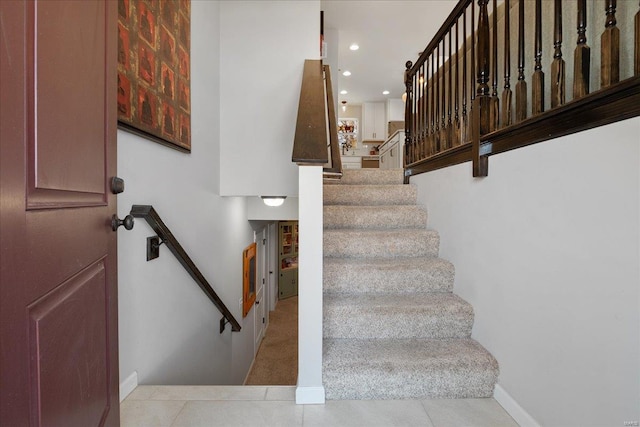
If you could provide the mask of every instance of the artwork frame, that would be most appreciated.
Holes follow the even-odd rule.
[[[255,241],[243,250],[243,316],[245,318],[255,303],[257,290],[257,264],[256,266],[257,258],[257,246]]]
[[[122,129],[183,152],[191,152],[191,143],[190,32],[191,0],[118,0],[118,127]]]

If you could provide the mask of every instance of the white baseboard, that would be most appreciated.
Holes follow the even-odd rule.
[[[138,378],[137,371],[134,371],[131,375],[121,382],[119,387],[120,399],[120,403],[138,386]]]
[[[325,390],[323,386],[317,387],[306,387],[296,386],[296,404],[325,404]]]
[[[522,427],[540,427],[540,424],[523,408],[497,383],[494,390],[494,398],[516,422]]]

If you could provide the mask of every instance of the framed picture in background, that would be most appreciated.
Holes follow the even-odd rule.
[[[117,87],[118,119],[119,127],[181,151],[191,152],[190,95],[190,0],[118,0],[118,68]]]

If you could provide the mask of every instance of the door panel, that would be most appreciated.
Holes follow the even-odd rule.
[[[108,296],[104,260],[100,260],[60,285],[55,289],[28,306],[29,326],[29,340],[32,380],[30,401],[32,414],[40,414],[42,425],[79,425],[96,426],[109,410],[109,379],[108,329],[109,321]],[[70,390],[64,394],[57,393],[58,389]],[[62,336],[58,333],[60,329],[66,331]]]
[[[96,1],[27,2],[27,27],[35,37],[28,37],[27,46],[29,145],[29,183],[28,204],[29,208],[66,206],[82,206],[106,203],[106,164],[105,139],[109,137],[105,117],[108,112],[111,88],[104,85],[106,77],[110,73],[104,60],[108,47],[104,40],[106,28],[105,3]]]
[[[109,220],[116,211],[115,196],[108,192],[109,178],[116,175],[116,1],[58,1],[0,2],[0,71],[0,223],[0,329],[2,340],[0,348],[0,424],[9,426],[44,425],[86,426],[119,425],[117,309],[117,240]]]

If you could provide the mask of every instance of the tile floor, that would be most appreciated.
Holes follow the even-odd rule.
[[[220,426],[230,427],[241,426],[321,426],[325,427],[352,426],[410,426],[459,427],[463,426],[514,427],[519,426],[494,399],[451,399],[364,401],[329,401],[324,405],[295,405],[295,387],[283,386],[138,386],[121,404],[121,427]]]

